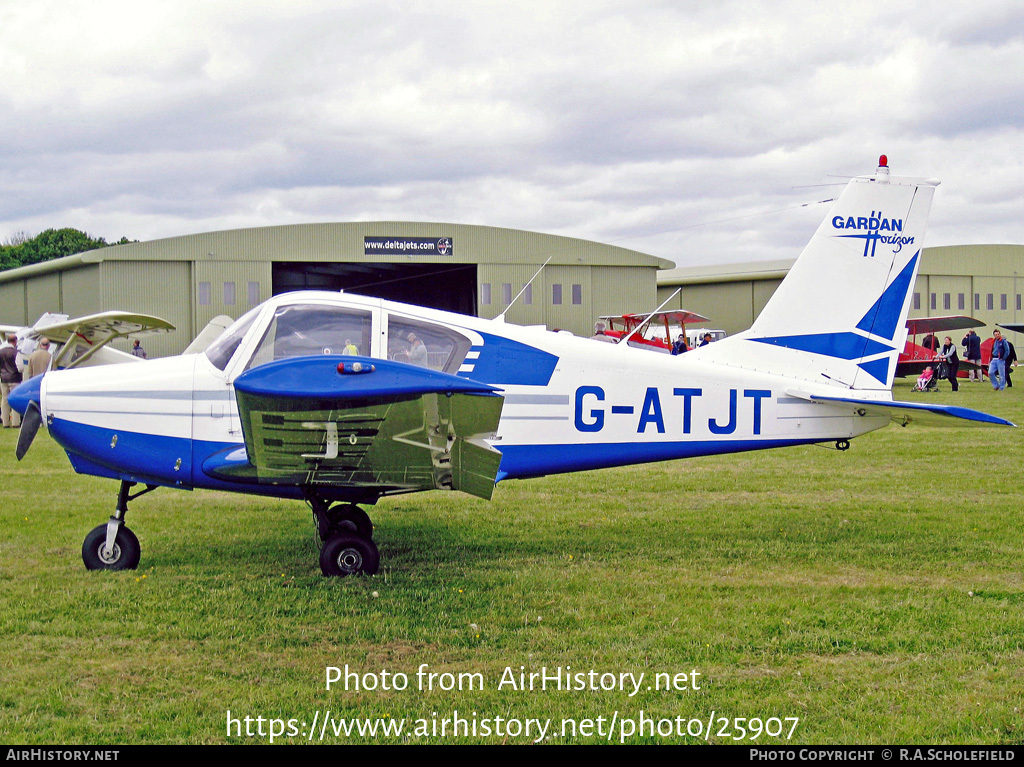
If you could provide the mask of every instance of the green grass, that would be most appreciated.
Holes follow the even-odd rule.
[[[42,434],[23,463],[13,461],[14,431],[0,433],[0,475],[4,480],[0,550],[0,740],[29,743],[213,743],[261,740],[226,736],[226,713],[311,722],[317,709],[340,716],[441,719],[457,709],[463,716],[572,719],[626,717],[800,717],[791,743],[1024,743],[1024,598],[1021,471],[1023,432],[1004,428],[910,428],[891,427],[857,439],[847,453],[815,446],[616,469],[500,484],[491,503],[441,492],[385,500],[372,512],[383,563],[377,578],[321,578],[311,524],[303,504],[208,492],[159,491],[133,502],[128,520],[143,544],[140,570],[120,573],[86,572],[79,557],[83,535],[110,516],[117,483],[74,475],[58,446]],[[623,673],[700,672],[701,691],[580,692],[496,690],[505,667]],[[996,395],[987,385],[965,384],[959,394],[911,395],[900,384],[898,396],[974,407],[1024,423],[1023,388]],[[406,691],[325,691],[325,667],[348,665],[362,673],[405,672],[411,680]],[[416,690],[415,670],[425,662],[434,672],[481,673],[487,689],[458,692]],[[696,738],[647,736],[629,742],[704,742]],[[532,738],[490,736],[454,741],[527,742]],[[603,738],[576,736],[550,742],[596,742]],[[413,735],[403,742],[439,742],[439,738]]]

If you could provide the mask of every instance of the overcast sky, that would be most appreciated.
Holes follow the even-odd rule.
[[[219,229],[320,221],[413,220],[484,224],[575,236],[633,248],[686,265],[795,257],[828,210],[817,202],[839,193],[842,177],[873,172],[879,154],[887,153],[893,173],[940,178],[926,244],[1024,243],[1024,6],[1017,0],[897,3],[606,0],[364,2],[360,0],[202,0],[73,2],[0,0],[0,239],[68,225],[108,239],[151,239]]]

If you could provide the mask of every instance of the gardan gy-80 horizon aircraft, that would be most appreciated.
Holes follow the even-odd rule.
[[[380,558],[365,506],[391,494],[446,488],[490,499],[496,482],[639,463],[825,442],[846,450],[851,439],[891,423],[929,420],[1014,425],[1002,419],[960,407],[894,401],[890,392],[918,266],[927,216],[937,180],[890,177],[884,155],[875,174],[853,178],[750,330],[676,357],[514,325],[343,293],[301,292],[278,295],[239,318],[204,352],[134,365],[55,371],[23,383],[10,399],[26,415],[18,451],[22,456],[41,422],[67,453],[75,471],[120,481],[116,512],[87,536],[81,553],[89,569],[131,569],[140,561],[139,539],[124,525],[128,502],[157,487],[214,489],[306,500],[312,510],[322,542],[319,560],[324,575],[375,574]]]

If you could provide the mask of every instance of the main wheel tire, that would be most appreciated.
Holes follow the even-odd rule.
[[[82,558],[87,570],[132,570],[137,568],[140,560],[141,548],[136,535],[128,528],[122,524],[119,528],[110,554],[104,554],[107,532],[107,525],[103,524],[93,529],[85,538],[82,549]]]
[[[341,577],[360,573],[373,576],[379,569],[379,552],[375,543],[370,539],[354,535],[338,535],[328,539],[321,550],[319,560],[323,574],[330,577]]]
[[[326,513],[329,526],[326,536],[322,536],[325,540],[336,535],[354,535],[368,539],[372,539],[373,527],[370,519],[366,512],[356,505],[350,504],[337,504],[329,509]]]

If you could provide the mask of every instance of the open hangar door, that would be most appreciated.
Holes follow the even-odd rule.
[[[297,290],[315,290],[344,291],[475,316],[477,308],[477,264],[331,263],[275,262],[272,267],[272,291],[274,295]]]

